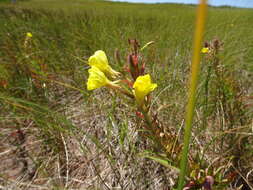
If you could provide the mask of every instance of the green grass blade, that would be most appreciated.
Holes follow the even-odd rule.
[[[179,190],[183,189],[184,183],[184,178],[186,174],[187,162],[190,140],[191,136],[192,122],[193,120],[196,101],[196,92],[197,88],[198,80],[200,65],[200,54],[203,35],[204,31],[204,27],[206,15],[207,5],[207,0],[201,0],[198,9],[197,17],[196,22],[196,26],[194,40],[194,45],[192,61],[192,68],[190,80],[189,95],[188,102],[186,110],[186,121],[184,137],[184,144],[181,162],[180,163],[180,174],[179,179],[178,190]]]

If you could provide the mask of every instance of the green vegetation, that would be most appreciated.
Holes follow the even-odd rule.
[[[196,8],[190,5],[164,4],[151,5],[118,3],[90,0],[32,0],[28,1],[19,1],[14,4],[4,1],[0,3],[0,177],[0,187],[19,189],[35,188],[48,189],[69,189],[73,188],[88,189],[162,189],[176,187],[178,173],[178,160],[174,157],[180,157],[187,96]],[[216,189],[228,189],[243,186],[247,189],[253,186],[252,164],[253,166],[252,121],[253,115],[252,104],[253,90],[252,86],[253,58],[253,9],[215,8],[209,7],[205,36],[206,46],[213,50],[212,54],[202,54],[201,61],[200,82],[197,94],[196,117],[193,123],[192,139],[189,160],[191,170],[186,181],[203,182],[203,177],[210,176],[215,177]],[[89,93],[86,89],[88,74],[87,60],[95,51],[101,49],[105,51],[111,64],[115,70],[123,72],[129,51],[128,38],[136,38],[142,46],[151,41],[156,41],[142,52],[147,71],[158,86],[154,92],[151,106],[165,130],[169,132],[173,140],[168,140],[168,148],[167,157],[136,130],[141,125],[131,101],[126,97],[119,98],[114,92],[102,88]],[[116,48],[120,56],[120,62],[115,55]],[[223,179],[228,179],[229,183],[224,183]],[[26,36],[29,31],[33,37]]]

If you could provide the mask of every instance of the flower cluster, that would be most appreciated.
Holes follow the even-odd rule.
[[[128,60],[130,69],[128,69],[133,79],[132,81],[128,79],[124,79],[120,76],[124,76],[120,72],[114,71],[109,64],[107,57],[104,51],[98,49],[88,60],[88,64],[92,67],[88,70],[89,74],[87,85],[87,90],[94,90],[103,87],[107,87],[118,90],[123,93],[131,97],[135,98],[138,107],[142,109],[146,102],[146,98],[157,86],[157,84],[151,82],[151,78],[149,74],[144,75],[144,69],[145,65],[139,68],[137,54],[130,54]],[[129,90],[123,87],[124,82],[128,82],[126,83],[129,84]]]
[[[119,73],[112,69],[109,64],[108,61],[107,57],[104,51],[100,50],[99,50],[95,52],[95,54],[90,57],[88,63],[91,67],[88,71],[89,72],[89,76],[87,84],[87,89],[89,90],[93,90],[104,86],[113,87],[117,87],[117,81],[113,82],[109,79],[107,78],[114,78],[118,76],[120,74]]]
[[[220,50],[222,50],[223,43],[219,40],[217,39],[215,39],[209,42],[207,40],[204,44],[204,46],[201,50],[201,53],[208,55],[209,58],[215,57],[215,55],[217,55]]]

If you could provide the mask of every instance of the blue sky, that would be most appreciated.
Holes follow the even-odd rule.
[[[227,5],[241,7],[248,7],[253,8],[253,0],[209,0],[209,4],[217,6],[222,5]],[[115,1],[119,1],[136,2],[153,3],[158,3],[156,2],[163,3],[169,2],[180,3],[192,3],[194,4],[198,3],[198,0],[112,0]]]

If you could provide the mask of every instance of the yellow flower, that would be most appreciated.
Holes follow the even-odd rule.
[[[109,77],[113,78],[117,77],[120,73],[112,69],[109,65],[107,57],[104,51],[100,50],[97,51],[93,54],[95,55],[93,55],[89,58],[88,63],[90,66],[94,66],[96,67],[104,73]]]
[[[89,72],[89,76],[87,84],[87,90],[92,90],[108,85],[110,82],[102,71],[100,71],[97,67],[93,66],[87,71]]]
[[[201,52],[204,53],[209,53],[210,51],[208,47],[203,47],[205,48],[202,48]]]
[[[32,33],[28,32],[27,34],[26,32],[26,36],[30,38],[33,36]]]
[[[145,96],[146,96],[151,92],[157,87],[157,84],[151,82],[151,79],[149,74],[146,75],[138,77],[134,83],[133,87],[134,89],[134,93],[136,100],[137,104],[140,106],[142,106],[144,102]]]

